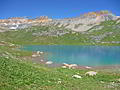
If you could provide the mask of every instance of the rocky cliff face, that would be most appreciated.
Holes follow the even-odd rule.
[[[102,22],[108,20],[116,20],[120,17],[118,16],[116,16],[111,13],[112,12],[106,11],[101,11],[97,12],[91,12],[81,15],[78,17],[73,18],[57,19],[53,19],[49,18],[46,16],[42,16],[34,19],[30,19],[18,17],[6,19],[0,20],[0,28],[5,29],[21,29],[33,26],[41,25],[43,26],[47,25],[51,25],[59,27],[62,27],[73,30],[74,31],[81,32],[86,31],[97,25],[98,25]]]

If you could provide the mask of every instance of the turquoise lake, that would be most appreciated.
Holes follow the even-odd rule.
[[[52,61],[56,63],[60,63],[77,64],[83,66],[99,66],[116,65],[120,65],[120,46],[72,46],[66,45],[68,46],[60,45],[40,45],[38,46],[35,45],[31,46],[25,46],[21,49],[32,51],[40,51],[48,53],[46,54],[48,55],[44,55],[44,59],[47,60]]]

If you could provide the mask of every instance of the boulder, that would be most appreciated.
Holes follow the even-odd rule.
[[[44,64],[52,64],[54,62],[50,61],[48,61]]]
[[[68,68],[66,66],[62,66],[62,68]]]
[[[32,56],[33,58],[39,56],[34,54]]]
[[[37,51],[37,54],[43,54],[43,52]]]
[[[71,77],[75,78],[79,78],[78,79],[82,78],[82,77],[78,75],[74,75]]]
[[[63,66],[65,66],[70,69],[73,68],[77,67],[77,64],[71,64],[63,63]]]
[[[43,62],[45,60],[41,59],[40,61]]]
[[[35,54],[32,55],[33,58],[38,57],[41,55]]]
[[[93,67],[85,66],[85,68],[90,69]]]
[[[43,52],[40,52],[40,54],[43,54]]]
[[[94,71],[88,71],[90,72],[86,72],[85,75],[94,76],[98,73]]]
[[[40,54],[40,51],[37,51],[37,54]]]

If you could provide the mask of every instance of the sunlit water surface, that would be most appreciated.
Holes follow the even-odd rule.
[[[120,47],[118,46],[75,46],[67,45],[69,46],[59,45],[42,45],[38,46],[34,45],[32,46],[25,46],[21,49],[32,51],[41,51],[46,52],[48,53],[44,55],[44,59],[55,62],[56,63],[62,63],[77,64],[85,66],[85,65],[90,66],[99,66],[116,65],[120,65]]]

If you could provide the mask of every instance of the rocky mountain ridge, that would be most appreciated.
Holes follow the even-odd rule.
[[[34,26],[49,26],[53,25],[51,26],[63,27],[67,29],[68,29],[78,32],[83,32],[88,30],[95,26],[100,24],[101,22],[111,20],[116,20],[120,18],[120,16],[116,16],[110,12],[108,11],[100,11],[96,12],[92,12],[86,13],[82,15],[78,16],[80,17],[71,18],[57,19],[53,19],[49,18],[46,16],[42,16],[34,19],[30,19],[21,17],[16,17],[5,19],[1,19],[0,22],[0,32],[4,32],[6,30],[14,30],[18,29],[17,30],[26,28]]]

